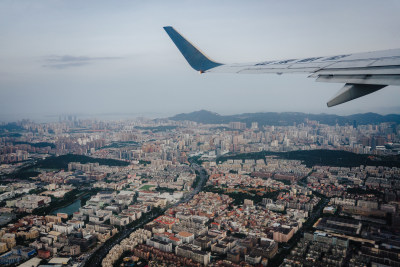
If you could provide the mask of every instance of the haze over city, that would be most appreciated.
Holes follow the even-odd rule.
[[[295,111],[311,113],[323,113],[348,114],[364,112],[374,112],[383,114],[400,112],[398,87],[390,86],[371,95],[331,108],[326,108],[326,102],[341,88],[342,84],[318,83],[302,74],[270,75],[199,74],[191,69],[163,30],[163,26],[172,25],[199,47],[210,57],[220,62],[250,62],[274,59],[298,58],[380,50],[400,47],[398,1],[340,1],[327,3],[320,1],[257,1],[251,3],[239,1],[116,1],[1,1],[0,6],[1,59],[0,68],[0,121],[9,121],[25,118],[44,120],[43,115],[74,114],[89,114],[96,116],[107,114],[134,116],[164,117],[183,112],[205,109],[224,114],[270,111]]]

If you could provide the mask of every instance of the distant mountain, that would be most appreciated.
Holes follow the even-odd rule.
[[[190,113],[184,113],[178,114],[170,118],[169,119],[177,121],[181,121],[186,120],[198,122],[203,122],[215,124],[224,123],[224,116],[222,116],[216,113],[209,111],[203,110],[199,110],[201,111],[197,111]]]
[[[374,113],[355,114],[347,116],[342,116],[330,114],[309,114],[297,112],[284,112],[280,113],[274,112],[252,113],[248,113],[224,116],[217,113],[204,110],[196,111],[195,112],[178,114],[168,119],[178,121],[184,121],[184,120],[207,124],[226,124],[230,122],[244,122],[249,128],[252,122],[258,122],[259,126],[270,125],[284,126],[302,123],[307,119],[318,121],[323,124],[334,125],[338,124],[343,125],[348,124],[353,125],[354,121],[355,121],[357,125],[374,124],[378,124],[384,122],[392,122],[400,124],[400,115],[396,114],[382,115]]]

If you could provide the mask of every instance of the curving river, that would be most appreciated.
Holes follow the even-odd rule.
[[[73,214],[74,212],[79,211],[79,209],[81,206],[81,200],[79,199],[69,205],[58,209],[53,211],[52,214],[56,215],[58,213],[65,213],[69,215]]]

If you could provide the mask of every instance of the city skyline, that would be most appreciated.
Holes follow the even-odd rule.
[[[397,252],[399,240],[400,139],[398,122],[338,124],[309,119],[283,125],[280,115],[278,124],[266,125],[255,118],[246,123],[239,120],[215,124],[184,120],[127,120],[123,121],[79,120],[70,114],[53,123],[37,123],[25,120],[11,125],[3,125],[0,134],[0,264],[6,266],[21,264],[36,266],[61,263],[65,266],[97,266],[108,267],[126,265],[144,266],[181,265],[197,267],[204,266],[267,266],[299,266],[298,262],[312,266],[318,261],[328,266],[366,266],[381,263],[390,266],[400,265],[400,257]]]

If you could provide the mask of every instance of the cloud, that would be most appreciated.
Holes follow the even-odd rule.
[[[41,65],[46,68],[63,69],[73,67],[78,67],[94,63],[95,62],[102,61],[106,61],[120,59],[120,57],[95,57],[83,56],[61,55],[63,56],[57,55],[52,55],[48,56],[45,56],[44,59],[45,64]]]

